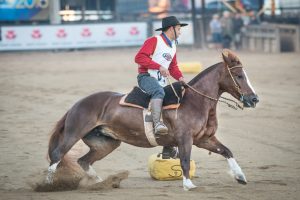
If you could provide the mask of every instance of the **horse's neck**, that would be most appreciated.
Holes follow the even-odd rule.
[[[198,91],[206,95],[215,99],[218,99],[220,96],[222,92],[220,90],[219,86],[219,82],[221,75],[220,69],[221,71],[222,69],[219,65],[215,67],[212,70],[206,74],[198,79],[196,82],[191,85],[194,88]]]
[[[209,98],[210,97],[214,99],[218,99],[220,95],[219,80],[222,73],[220,70],[222,70],[222,69],[219,65],[212,68],[205,72],[202,72],[205,74],[200,75],[190,82],[190,84],[193,88],[199,92],[199,93],[196,92],[189,88],[187,90],[185,94],[186,98],[185,97],[184,105],[188,110],[188,112],[194,116],[196,118],[206,118],[207,116],[211,116],[210,113],[216,113],[217,101],[213,100]],[[198,94],[200,93],[204,94],[204,95]],[[208,96],[208,97],[203,96],[205,95]]]

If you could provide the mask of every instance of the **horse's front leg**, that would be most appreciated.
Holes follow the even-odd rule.
[[[220,142],[219,142],[215,136],[213,136],[196,145],[197,146],[201,148],[203,148],[215,153],[219,154],[223,156],[227,159],[230,169],[235,179],[241,184],[247,184],[247,181],[245,176],[240,167],[234,158],[232,152],[225,146]]]
[[[181,166],[183,173],[183,189],[187,191],[196,187],[192,182],[190,179],[189,170],[190,172],[190,161],[192,145],[192,139],[190,138],[188,139],[186,138],[182,140],[181,141],[178,146]]]

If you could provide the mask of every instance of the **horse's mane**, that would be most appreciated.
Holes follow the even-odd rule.
[[[218,63],[217,63],[207,68],[203,71],[201,72],[191,80],[188,84],[191,85],[195,84],[200,79],[210,72],[222,63],[224,62],[220,62]]]

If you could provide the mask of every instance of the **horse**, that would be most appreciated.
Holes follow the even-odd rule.
[[[250,83],[243,66],[239,59],[234,53],[229,50],[223,50],[222,53],[223,62],[220,62],[206,69],[193,78],[187,85],[184,95],[178,110],[164,110],[162,114],[162,118],[169,130],[168,134],[157,138],[158,145],[163,146],[178,146],[180,162],[183,173],[183,190],[189,190],[196,187],[192,182],[189,175],[190,166],[191,150],[193,145],[221,155],[227,159],[230,168],[234,176],[238,183],[245,184],[247,183],[246,177],[238,164],[234,158],[232,152],[218,140],[215,135],[218,125],[216,112],[217,104],[222,93],[226,92],[232,95],[236,99],[245,107],[250,107],[254,108],[259,101],[258,97]],[[87,154],[78,159],[78,163],[87,174],[89,176],[94,178],[98,182],[102,180],[91,166],[94,162],[102,159],[118,147],[123,142],[139,147],[149,148],[153,147],[146,138],[143,122],[143,118],[142,109],[132,107],[120,106],[119,101],[125,95],[115,92],[107,91],[92,94],[76,102],[57,123],[53,131],[49,141],[48,155],[50,159],[50,164],[48,169],[47,182],[53,184],[53,177],[58,166],[63,157],[72,147],[77,142],[81,139],[90,149]],[[97,134],[90,134],[96,127],[100,132]],[[173,116],[177,112],[177,119]]]

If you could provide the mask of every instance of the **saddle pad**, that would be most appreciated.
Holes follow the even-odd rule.
[[[121,99],[120,104],[123,105],[131,106],[141,108],[148,108],[151,97],[146,93],[138,87],[134,87],[132,91]],[[178,99],[174,93],[171,86],[169,85],[165,87],[164,86],[165,96],[163,101],[163,105],[164,109],[173,109],[178,108],[181,102],[184,88],[182,86],[180,82],[177,82],[172,84],[176,92],[179,97],[179,101],[178,103]]]

